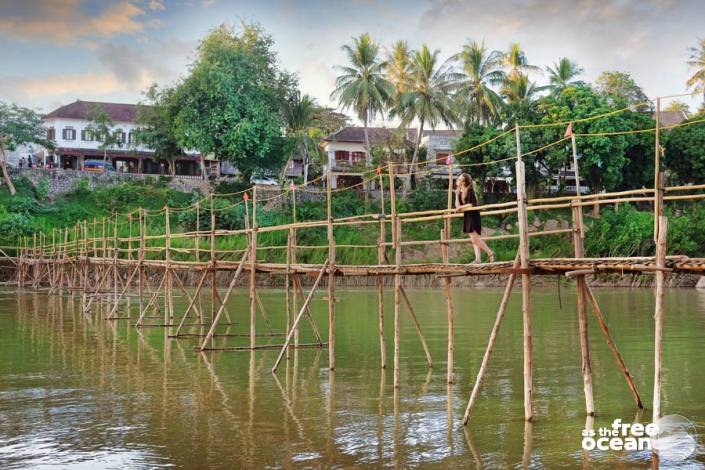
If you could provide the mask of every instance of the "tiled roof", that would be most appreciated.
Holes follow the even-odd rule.
[[[688,118],[685,112],[681,111],[660,111],[660,125],[665,127],[666,126],[671,126],[679,124],[684,121]],[[656,116],[654,113],[654,120]]]
[[[423,130],[423,136],[439,136],[458,137],[462,137],[464,131],[460,130]]]
[[[93,105],[97,105],[102,106],[105,111],[111,119],[116,122],[134,122],[137,109],[136,104],[111,103],[83,101],[77,100],[77,101],[61,107],[47,114],[44,118],[58,118],[81,119],[86,119],[86,115]]]
[[[328,142],[355,142],[364,143],[364,127],[352,126],[347,126],[327,136],[324,140]],[[397,129],[374,127],[368,127],[368,136],[371,145],[385,144]],[[417,133],[417,129],[407,129],[407,140],[413,140]]]

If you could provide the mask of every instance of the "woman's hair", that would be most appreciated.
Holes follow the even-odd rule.
[[[471,187],[472,185],[472,180],[471,176],[467,173],[462,173],[459,177],[459,179],[461,179],[465,182],[466,186]]]

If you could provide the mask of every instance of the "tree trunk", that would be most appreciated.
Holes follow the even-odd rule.
[[[413,190],[416,186],[416,177],[418,161],[418,156],[422,135],[424,127],[424,118],[420,118],[420,124],[418,134],[416,140],[414,152],[412,159],[410,171],[410,183]]]
[[[372,168],[372,157],[370,145],[369,141],[368,128],[368,113],[369,112],[365,111],[364,126],[364,134],[366,154],[366,164],[367,168]]]
[[[4,145],[0,145],[0,153],[2,157],[0,160],[0,165],[2,169],[5,181],[8,187],[10,194],[14,196],[16,193],[16,191],[8,171],[6,158]]]
[[[290,165],[294,152],[294,151],[292,151],[280,172],[278,176],[279,181],[283,183],[286,177],[286,173],[289,165]]]

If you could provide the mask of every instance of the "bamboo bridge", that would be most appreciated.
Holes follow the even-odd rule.
[[[395,389],[400,388],[400,316],[410,316],[430,367],[433,363],[423,332],[404,288],[405,276],[432,275],[441,280],[447,309],[447,382],[454,383],[455,314],[451,286],[454,276],[507,275],[506,285],[463,421],[467,423],[477,399],[515,281],[521,277],[523,331],[524,417],[528,422],[534,418],[533,385],[531,276],[563,274],[576,283],[586,415],[594,415],[588,320],[589,306],[639,409],[644,403],[585,276],[600,273],[647,273],[655,275],[655,312],[653,418],[661,416],[661,378],[664,312],[663,307],[664,279],[667,273],[705,274],[705,259],[666,255],[668,223],[663,206],[671,201],[704,199],[704,185],[666,187],[660,164],[662,152],[659,142],[660,125],[657,112],[656,129],[633,131],[656,133],[654,187],[619,192],[531,199],[526,196],[524,159],[537,152],[521,153],[521,130],[528,126],[518,126],[505,132],[516,134],[515,175],[516,200],[467,208],[482,215],[517,214],[517,233],[486,237],[487,241],[518,238],[518,250],[514,261],[473,264],[450,263],[449,246],[471,242],[466,238],[451,238],[451,222],[464,215],[452,207],[454,174],[452,161],[447,170],[447,207],[421,212],[398,212],[396,202],[397,164],[390,163],[373,171],[360,185],[379,184],[382,213],[336,218],[332,206],[337,193],[351,188],[333,189],[326,183],[327,219],[296,221],[296,193],[308,187],[292,187],[275,197],[291,198],[292,223],[261,227],[256,212],[268,201],[258,197],[257,188],[229,195],[243,198],[233,205],[245,205],[245,229],[216,230],[218,211],[210,194],[210,207],[197,203],[185,208],[164,207],[160,212],[141,209],[129,214],[118,214],[99,225],[85,221],[48,235],[39,233],[4,249],[3,267],[13,272],[11,284],[21,289],[40,289],[56,295],[68,294],[80,299],[84,315],[107,311],[106,321],[132,318],[135,327],[167,327],[171,338],[200,337],[198,351],[278,349],[279,354],[271,369],[275,373],[292,348],[328,348],[328,369],[336,369],[336,276],[375,276],[378,291],[380,367],[387,368],[385,322],[384,298],[387,291],[385,279],[393,279],[393,380]],[[585,256],[583,208],[611,204],[647,203],[654,211],[655,257],[591,258]],[[261,339],[278,335],[257,333],[258,321],[270,322],[258,294],[257,273],[284,277],[286,298],[286,329],[279,344]],[[235,287],[243,282],[248,286],[249,322],[240,333],[250,341],[248,346],[223,346],[215,342],[220,326],[231,325],[235,313],[227,306]],[[574,258],[532,258],[529,238],[550,235],[572,237]],[[569,228],[531,232],[527,219],[530,212],[557,209],[570,209],[573,221]],[[378,233],[376,245],[336,245],[336,227],[373,227]],[[403,234],[405,225],[435,221],[444,223],[436,240],[405,240]],[[442,262],[414,264],[401,262],[405,247],[438,246]],[[336,251],[357,248],[377,251],[377,265],[337,264]],[[328,332],[320,332],[309,307],[317,290],[326,290]],[[171,219],[188,210],[196,213],[196,231],[171,232]],[[579,185],[577,140],[593,135],[571,133],[551,145],[570,142],[578,189]],[[305,245],[298,236],[303,230],[326,230],[327,245]],[[304,250],[319,250],[327,255],[323,263],[297,263],[297,255]],[[270,232],[286,237],[285,245],[266,245],[257,240]],[[286,262],[266,262],[261,253],[275,250],[286,253]],[[149,233],[148,222],[156,217],[163,220],[163,233]],[[303,344],[299,331],[308,325],[317,341]],[[218,241],[239,240],[243,249],[222,250]],[[186,299],[188,305],[182,312],[174,307],[175,290]],[[230,279],[226,290],[218,289],[216,278],[220,272]],[[135,315],[123,312],[128,299],[137,299]],[[195,290],[186,288],[185,275],[196,275]],[[304,288],[303,276],[314,281],[307,293]],[[128,236],[123,236],[117,229],[129,225]],[[211,221],[207,229],[200,226],[208,216]],[[202,334],[191,333],[194,326],[201,328]],[[97,310],[98,304],[109,308]]]

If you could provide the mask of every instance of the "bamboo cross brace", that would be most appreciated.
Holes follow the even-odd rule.
[[[216,328],[220,319],[220,317],[225,310],[226,301],[228,300],[233,289],[248,257],[249,250],[246,250],[239,263],[236,271],[232,278],[227,290],[215,316],[212,324],[200,347],[201,352],[205,349],[207,344],[212,338],[215,333]]]
[[[306,305],[306,315],[317,341],[321,346],[323,343],[322,338],[318,329],[317,325],[308,305]],[[295,292],[301,300],[305,300],[302,286],[298,275],[293,275],[294,281],[293,280]]]
[[[470,417],[472,410],[480,389],[499,330],[506,311],[507,304],[515,282],[517,274],[513,273],[509,275],[509,277],[500,304],[498,311],[480,367],[478,371],[474,386],[469,399],[463,419],[463,425],[466,425]],[[513,265],[516,269],[520,266],[520,256],[518,252]]]
[[[190,302],[186,310],[174,335],[174,336],[178,337],[181,330],[190,312],[195,306],[195,299],[199,298],[199,293],[200,293],[205,280],[209,273],[209,270],[204,270],[198,282],[194,297]],[[201,317],[201,323],[203,320]]]
[[[142,325],[142,321],[148,310],[152,306],[161,290],[165,280],[166,276],[167,275],[163,275],[161,279],[160,283],[155,291],[153,292],[149,301],[142,312],[140,312],[140,316],[134,326],[138,327]]]
[[[298,314],[290,331],[288,332],[286,340],[271,371],[272,373],[276,373],[278,367],[288,347],[297,326],[305,312],[323,276],[326,272],[329,263],[328,259],[326,259],[306,299]]]
[[[124,286],[124,287],[119,296],[116,300],[107,318],[107,319],[111,319],[115,316],[119,303],[122,299],[127,291],[133,278],[134,278],[135,274],[139,272],[140,266],[139,262],[143,261],[141,257],[137,265],[128,278]]]
[[[609,329],[604,319],[602,312],[590,287],[586,284],[584,288],[594,314],[604,335],[608,345],[614,356],[618,366],[624,375],[638,408],[643,409],[643,405],[640,396],[634,383],[633,378],[626,365],[610,334]]]

